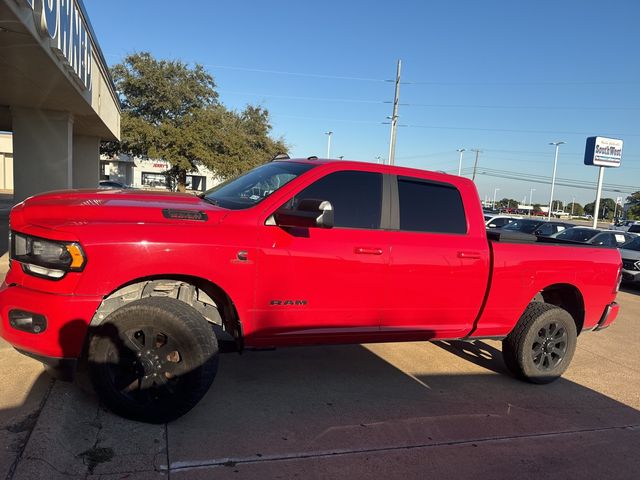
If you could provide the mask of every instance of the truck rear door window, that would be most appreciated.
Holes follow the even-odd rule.
[[[407,177],[398,177],[399,210],[400,218],[400,230],[422,232],[465,234],[467,230],[466,218],[462,199],[459,192],[454,186],[442,183],[433,182]]]

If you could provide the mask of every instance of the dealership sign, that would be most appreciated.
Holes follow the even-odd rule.
[[[614,139],[596,136],[587,138],[584,159],[584,164],[588,165],[604,167],[620,167],[623,147],[623,141],[618,139]]]
[[[83,88],[91,90],[92,49],[90,36],[87,26],[75,0],[16,0],[32,10],[36,28],[45,39],[49,40],[52,49]]]

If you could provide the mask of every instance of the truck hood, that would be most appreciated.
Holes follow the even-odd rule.
[[[635,261],[640,260],[640,251],[633,250],[627,249],[620,249],[620,253],[623,260],[630,260]]]
[[[76,225],[90,223],[141,223],[194,222],[194,220],[186,220],[179,217],[182,212],[191,213],[203,212],[202,221],[218,223],[229,211],[209,203],[192,194],[135,190],[66,190],[49,192],[31,197],[14,207],[11,213],[11,225],[15,228],[22,224],[26,224],[49,228],[59,228],[65,225]],[[178,215],[167,216],[168,210]]]

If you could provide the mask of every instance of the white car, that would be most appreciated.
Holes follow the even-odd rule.
[[[507,225],[517,219],[521,219],[523,217],[516,217],[504,215],[491,215],[485,214],[484,216],[486,228],[501,228]]]

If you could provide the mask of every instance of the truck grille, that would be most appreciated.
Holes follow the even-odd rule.
[[[627,270],[640,270],[637,265],[636,266],[637,261],[629,260],[624,260],[623,258],[623,268]]]

